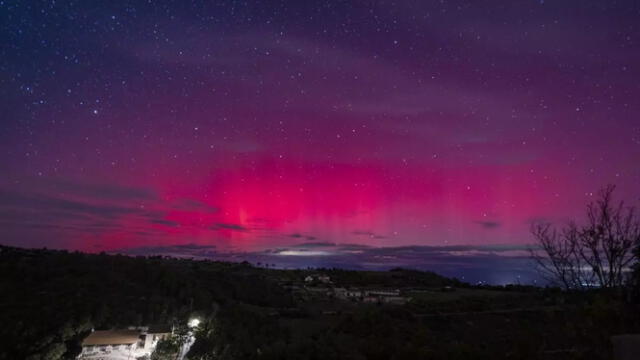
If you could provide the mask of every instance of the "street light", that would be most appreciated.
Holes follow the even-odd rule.
[[[188,320],[188,325],[190,328],[194,328],[198,326],[199,325],[201,321],[199,319],[195,318]]]

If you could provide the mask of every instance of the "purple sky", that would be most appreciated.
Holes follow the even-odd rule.
[[[502,283],[533,278],[523,252],[532,241],[528,230],[532,221],[564,222],[581,217],[586,203],[606,184],[617,184],[616,197],[635,204],[640,194],[640,5],[637,1],[571,1],[326,1],[114,2],[0,2],[0,244],[19,246],[167,254],[262,261],[285,266],[336,266],[354,268],[416,267],[468,279]]]

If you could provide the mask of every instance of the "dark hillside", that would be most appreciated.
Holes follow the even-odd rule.
[[[0,331],[5,344],[0,351],[0,359],[72,359],[79,350],[79,344],[92,328],[104,329],[153,324],[181,324],[196,314],[202,321],[196,333],[196,341],[188,355],[189,359],[540,359],[607,359],[611,357],[610,335],[640,331],[640,311],[634,306],[598,291],[569,293],[553,289],[516,286],[500,287],[475,287],[428,272],[400,269],[384,272],[365,272],[334,269],[282,270],[258,268],[246,263],[232,263],[156,257],[133,257],[48,250],[28,250],[0,246],[0,323],[4,324]],[[397,289],[407,304],[369,303],[363,300],[338,298],[336,290],[345,289]],[[328,282],[304,282],[308,275],[330,277]]]

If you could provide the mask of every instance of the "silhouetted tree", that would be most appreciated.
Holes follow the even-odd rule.
[[[640,303],[640,240],[637,240],[635,245],[634,252],[635,263],[633,268],[632,283],[632,292],[631,292],[633,299],[636,303]]]
[[[530,250],[531,255],[544,277],[556,284],[568,289],[580,289],[592,286],[607,288],[618,288],[625,284],[626,276],[634,259],[633,248],[640,240],[640,219],[637,215],[634,207],[626,207],[622,201],[616,204],[613,200],[614,185],[610,185],[601,190],[598,199],[587,206],[587,222],[582,227],[573,222],[559,230],[546,223],[534,223],[531,231],[537,242],[538,247]]]
[[[172,360],[176,358],[176,354],[179,352],[181,345],[175,337],[170,337],[172,338],[163,339],[159,341],[151,357],[151,360]]]

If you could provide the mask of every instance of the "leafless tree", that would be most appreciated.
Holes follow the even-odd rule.
[[[626,276],[634,259],[633,248],[640,240],[640,217],[638,217],[634,207],[626,207],[623,201],[615,204],[613,198],[615,186],[610,185],[600,191],[598,199],[587,206],[587,220],[585,225],[580,226],[572,222],[559,231],[547,223],[533,223],[531,231],[537,243],[535,247],[529,250],[541,273],[548,280],[567,289],[582,289],[586,287],[618,288],[625,284]]]

